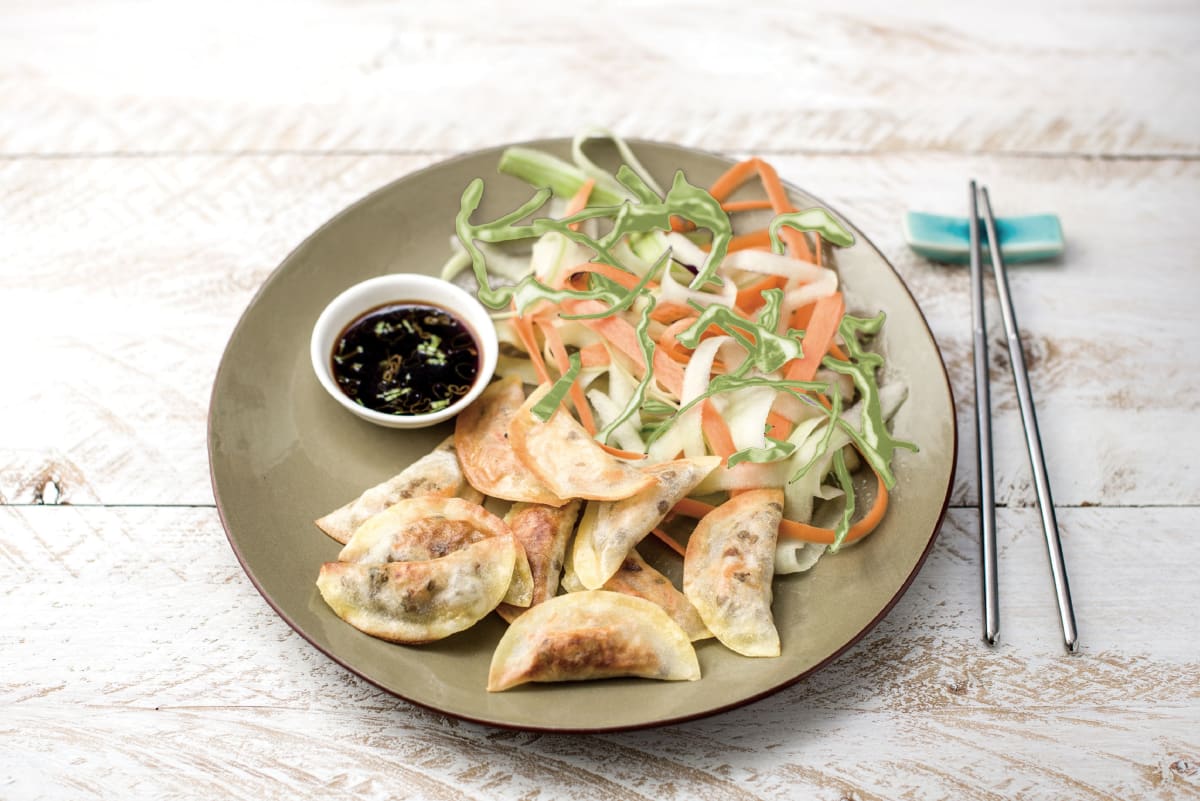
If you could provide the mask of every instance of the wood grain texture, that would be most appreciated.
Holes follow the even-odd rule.
[[[336,212],[367,192],[438,158],[430,156],[193,157],[20,160],[0,163],[0,274],[7,310],[0,320],[2,341],[21,344],[8,352],[13,380],[0,385],[0,405],[23,413],[0,416],[0,501],[16,503],[211,504],[205,445],[208,394],[226,339],[260,283],[289,250]],[[896,265],[929,319],[950,372],[959,411],[961,465],[952,502],[974,503],[972,382],[967,272],[961,268],[936,266],[907,251],[899,224],[906,207],[949,213],[960,211],[965,175],[990,181],[1000,212],[1058,211],[1071,249],[1062,263],[1015,268],[1010,279],[1023,332],[1056,501],[1062,505],[1200,503],[1190,455],[1200,450],[1200,430],[1177,422],[1200,407],[1200,352],[1192,346],[1200,273],[1171,266],[1192,251],[1191,199],[1200,194],[1200,163],[1181,161],[1059,160],[915,155],[879,158],[775,156],[782,174],[845,212]],[[995,300],[990,305],[998,501],[1007,505],[1031,505],[1034,495]]]
[[[1194,647],[1200,624],[1175,612],[1200,603],[1190,564],[1161,558],[1191,535],[1195,510],[1067,509],[1061,519],[1082,628],[1082,654],[1061,653],[1041,538],[1033,509],[1001,512],[1003,645],[991,651],[979,639],[974,512],[954,510],[924,570],[891,615],[845,656],[807,681],[745,709],[675,727],[598,737],[520,734],[453,721],[385,695],[324,658],[276,617],[241,574],[212,509],[10,508],[0,510],[0,576],[5,608],[23,610],[0,621],[0,794],[17,798],[106,798],[130,789],[132,797],[277,798],[299,791],[360,798],[527,798],[548,787],[556,798],[820,798],[1185,797],[1200,790],[1200,780],[1189,767],[1200,761],[1200,663]],[[1137,549],[1111,532],[1144,529]],[[1142,589],[1149,583],[1170,589],[1171,604]]]
[[[1002,13],[985,17],[977,4],[858,2],[849,4],[680,2],[603,4],[584,13],[549,2],[422,4],[304,2],[145,4],[114,0],[86,4],[62,0],[50,3],[10,3],[0,23],[0,154],[458,150],[519,139],[561,135],[595,124],[611,125],[638,135],[717,149],[881,153],[912,150],[1196,157],[1200,100],[1193,87],[1200,65],[1195,6],[1187,2],[1048,3],[1032,0],[1006,3]]]
[[[519,4],[342,2],[162,3],[0,0],[0,422],[0,800],[65,799],[640,799],[1200,799],[1200,585],[1196,584],[1200,490],[1192,455],[1200,451],[1195,218],[1200,210],[1200,7],[1182,0],[1003,4],[888,3],[668,2],[567,6],[536,0]],[[312,230],[355,199],[399,176],[462,150],[528,138],[565,135],[593,125],[738,155],[768,153],[783,175],[844,211],[894,263],[922,305],[945,357],[958,404],[961,464],[946,525],[924,569],[891,614],[847,654],[806,681],[747,708],[671,728],[589,737],[514,733],[454,721],[383,694],[320,655],[271,611],[240,570],[213,510],[204,444],[208,395],[227,335],[265,277]],[[1061,262],[1013,269],[1012,278],[1080,622],[1082,653],[1064,655],[994,300],[990,300],[1001,565],[1001,646],[989,651],[980,640],[973,444],[966,273],[915,258],[901,241],[900,217],[907,208],[961,214],[969,176],[990,184],[998,213],[1058,212],[1070,247]]]

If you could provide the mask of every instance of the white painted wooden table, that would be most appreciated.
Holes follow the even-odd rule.
[[[499,12],[491,4],[213,3],[60,2],[0,4],[0,344],[0,799],[289,798],[575,799],[1180,798],[1200,796],[1200,474],[1197,228],[1200,206],[1200,7],[1192,2],[894,4],[676,3],[612,9],[529,0]],[[597,122],[634,135],[773,159],[785,177],[830,200],[890,256],[923,306],[945,355],[959,403],[960,469],[947,522],[920,577],[888,618],[837,663],[807,681],[747,708],[677,727],[594,737],[521,734],[452,721],[384,695],[325,659],[270,611],[238,567],[214,511],[204,446],[208,392],[227,335],[260,282],[305,235],[352,200],[407,172],[469,148],[577,130]],[[968,176],[990,183],[999,213],[1059,212],[1070,243],[1064,260],[1012,272],[1079,617],[1082,652],[1063,653],[1014,398],[997,328],[993,375],[1003,599],[1003,644],[991,651],[980,640],[967,280],[964,270],[931,265],[905,250],[898,223],[905,208],[960,213]]]

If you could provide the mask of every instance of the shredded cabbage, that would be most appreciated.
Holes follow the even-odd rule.
[[[533,413],[546,420],[563,402],[573,385],[581,387],[598,423],[597,441],[645,455],[650,463],[707,454],[721,441],[726,464],[702,481],[695,495],[767,486],[784,487],[786,518],[809,523],[818,500],[841,503],[831,547],[781,541],[776,553],[777,573],[808,570],[822,554],[839,550],[857,508],[851,473],[859,454],[888,489],[897,481],[891,465],[896,449],[916,447],[892,435],[886,424],[906,395],[901,382],[878,383],[884,358],[868,346],[884,325],[884,317],[840,316],[835,349],[826,338],[814,345],[802,329],[810,305],[843,291],[837,270],[785,255],[780,235],[785,228],[808,232],[837,247],[852,247],[854,235],[826,209],[813,208],[776,214],[765,231],[771,248],[730,250],[734,227],[720,201],[676,172],[665,191],[622,139],[605,130],[584,131],[571,143],[571,162],[525,148],[511,148],[501,157],[500,170],[529,182],[536,191],[518,209],[490,221],[472,222],[485,188],[478,178],[465,188],[455,226],[460,248],[442,270],[448,280],[471,268],[481,301],[493,308],[502,346],[499,371],[533,383],[537,376],[508,315],[534,316],[544,328],[551,324],[568,352],[568,369],[559,375],[544,343],[536,348],[554,383]],[[621,162],[614,172],[596,164],[584,150],[589,141],[610,140]],[[819,347],[820,366],[812,380],[792,380],[794,367],[810,347]],[[577,195],[590,179],[594,183],[586,200],[577,199],[568,217],[552,208]],[[528,260],[513,256],[504,243],[522,243],[532,250]],[[704,402],[713,406],[723,432],[709,429]],[[805,376],[812,375],[815,356],[807,359]]]

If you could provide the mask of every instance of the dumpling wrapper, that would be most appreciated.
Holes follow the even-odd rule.
[[[487,537],[512,537],[513,533],[503,521],[479,505],[461,499],[426,496],[402,500],[370,518],[358,527],[338,557],[339,561],[366,564],[437,559],[471,545]],[[532,601],[534,585],[530,567],[524,550],[518,541],[516,549],[516,561],[511,583],[505,599],[509,604],[524,607]]]
[[[439,558],[489,537],[512,535],[502,520],[478,505],[457,498],[419,497],[402,500],[368,519],[358,527],[338,556],[338,561],[364,563],[380,563],[396,561],[420,561]]]
[[[365,491],[356,499],[314,521],[320,529],[342,544],[347,543],[356,529],[369,518],[404,499],[426,495],[452,497],[469,489],[457,456],[453,437],[448,437],[433,450],[395,476]]]
[[[316,584],[326,602],[339,617],[367,634],[397,643],[417,644],[438,640],[468,628],[488,614],[501,602],[510,583],[516,558],[515,540],[510,537],[489,537],[438,559],[423,561],[365,564],[342,562],[325,563],[322,567]]]
[[[535,585],[531,568],[527,555],[521,543],[514,538],[514,545],[516,553],[514,564],[514,568],[509,587],[502,601],[510,607],[527,607],[532,604],[535,590]]]
[[[635,548],[630,550],[617,571],[600,589],[621,593],[642,598],[659,606],[680,626],[692,642],[713,637],[689,599],[676,588],[669,578],[650,565]],[[561,584],[567,592],[577,592],[587,590],[575,572],[572,560],[569,556]]]
[[[659,463],[642,468],[641,473],[655,478],[651,486],[626,499],[609,502],[590,502],[582,520],[573,547],[573,565],[580,580],[588,589],[598,589],[617,572],[626,556],[650,531],[662,521],[668,512],[722,462],[719,456],[705,456]]]
[[[519,543],[523,546],[531,572],[532,589],[530,602],[523,606],[533,606],[556,594],[565,559],[567,544],[576,522],[580,505],[578,501],[572,501],[560,508],[539,504],[516,503],[503,519]],[[526,610],[503,602],[496,610],[509,623]]]
[[[685,555],[683,589],[708,628],[722,643],[739,654],[754,657],[779,656],[780,642],[771,611],[776,543],[783,510],[783,493],[778,488],[744,491],[719,506],[699,521],[689,540]]]
[[[511,419],[508,428],[509,442],[518,459],[530,470],[558,497],[611,501],[627,498],[652,486],[655,479],[606,452],[571,415],[559,407],[546,423],[532,416],[531,409],[550,391],[551,385],[545,384],[533,392]]]
[[[498,643],[490,667],[487,690],[496,693],[527,682],[575,681],[630,676],[668,680],[699,680],[700,670],[695,651],[683,630],[661,608],[641,598],[599,589],[557,596],[532,607],[513,622]]]
[[[508,438],[508,426],[525,399],[521,380],[514,377],[495,382],[486,389],[477,400],[457,416],[454,437],[462,470],[471,486],[488,496],[516,502],[540,503],[556,507],[564,505],[570,497],[556,495],[518,458]]]

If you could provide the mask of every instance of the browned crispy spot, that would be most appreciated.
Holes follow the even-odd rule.
[[[546,576],[552,566],[543,558],[533,558],[533,554],[544,555],[551,553],[558,531],[561,514],[561,510],[542,505],[532,505],[524,508],[508,521],[513,533],[521,542],[530,558],[530,570],[535,584],[533,604],[543,601],[547,594]]]
[[[414,521],[406,526],[406,534],[411,536],[411,541],[424,543],[428,547],[430,558],[438,558],[471,545],[491,535],[476,528],[466,521],[441,518],[425,518]]]
[[[655,661],[656,656],[651,648],[624,640],[614,627],[596,627],[569,631],[549,632],[543,636],[529,666],[528,675],[535,678],[551,677],[625,675],[640,671]]]

